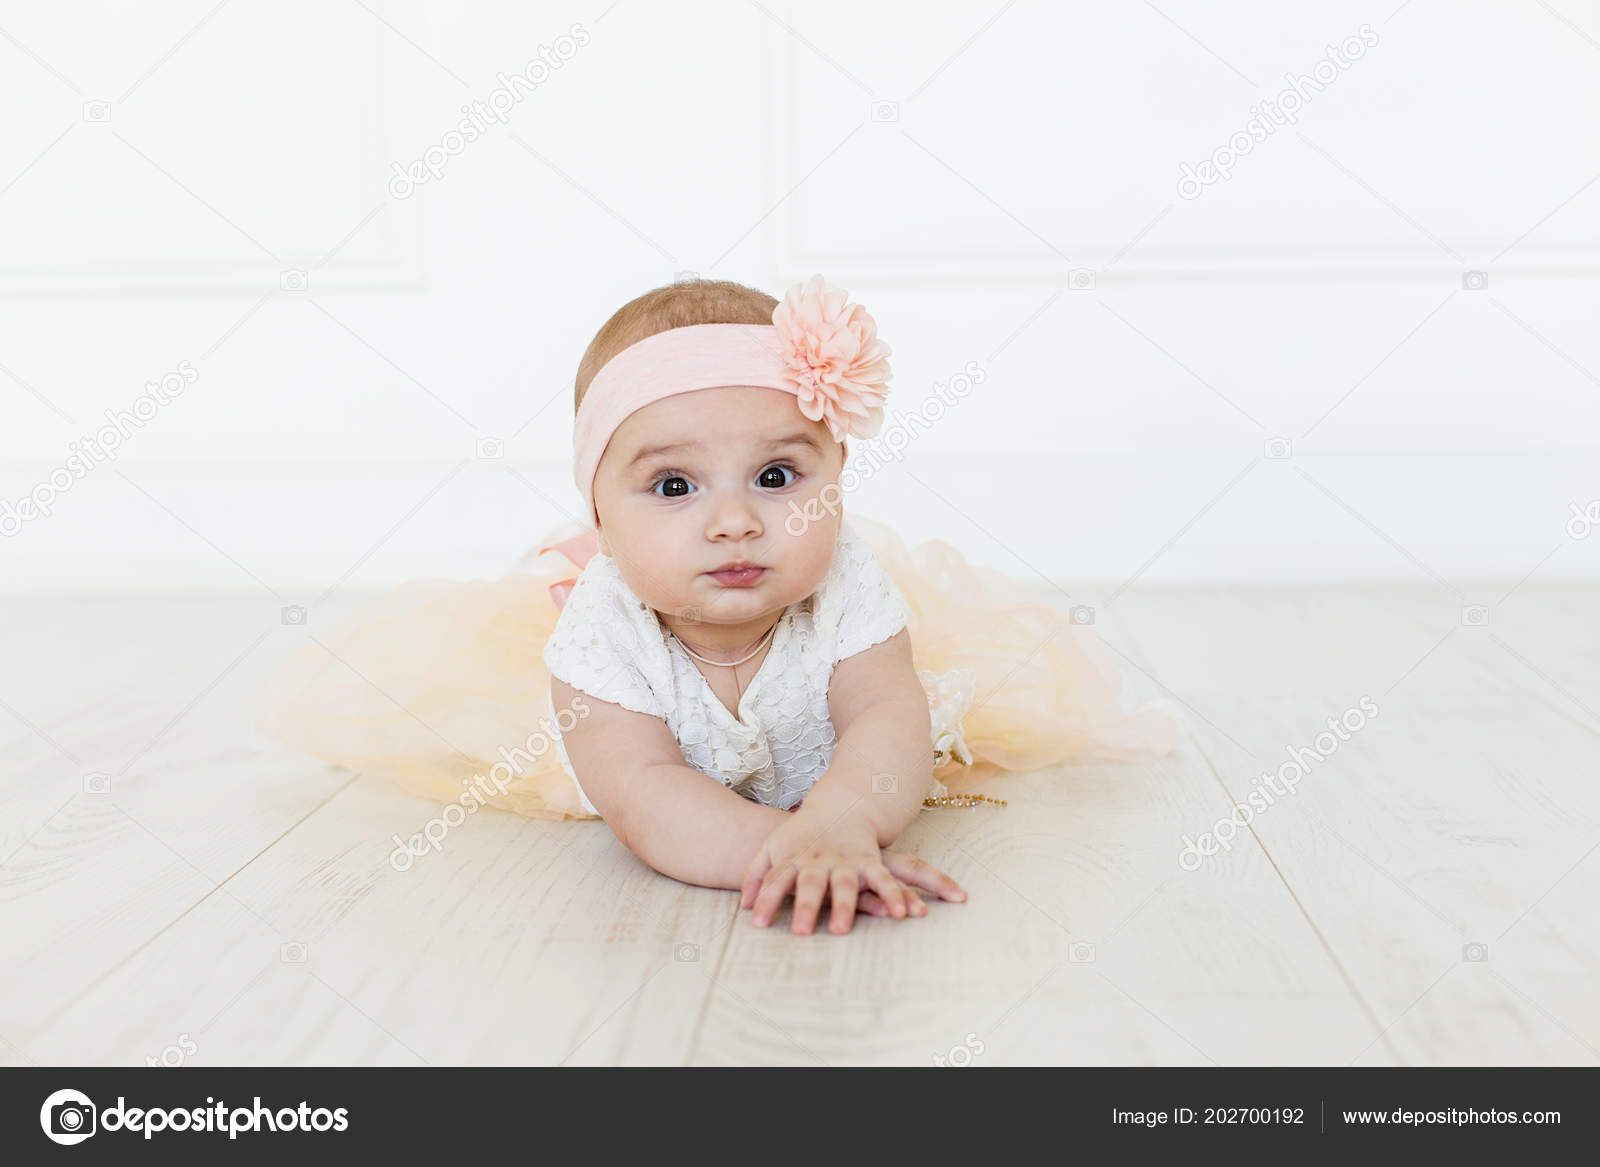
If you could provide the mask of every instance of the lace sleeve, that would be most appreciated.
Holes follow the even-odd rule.
[[[551,674],[585,693],[631,710],[666,719],[668,711],[661,693],[671,691],[660,675],[653,685],[651,677],[666,667],[656,619],[632,594],[609,561],[597,556],[578,578],[545,645],[543,659]]]
[[[819,593],[816,609],[817,628],[824,644],[831,644],[833,662],[845,659],[891,637],[905,627],[909,618],[909,610],[897,586],[877,561],[869,546],[843,524],[834,561]]]

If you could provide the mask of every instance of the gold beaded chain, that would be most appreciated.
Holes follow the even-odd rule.
[[[1002,799],[995,799],[979,794],[957,794],[924,799],[922,805],[926,807],[937,807],[941,806],[956,807],[974,807],[986,802],[1002,806],[1006,805],[1006,801]]]
[[[1002,806],[1007,805],[1006,801],[979,794],[951,794],[942,796],[925,798],[922,805],[926,807],[957,807],[970,808],[986,803]],[[935,765],[944,751],[934,750]]]

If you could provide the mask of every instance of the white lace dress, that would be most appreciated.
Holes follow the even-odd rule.
[[[757,803],[788,810],[801,800],[830,765],[837,739],[829,714],[828,687],[835,664],[898,633],[908,622],[907,603],[869,549],[844,519],[832,563],[818,591],[783,612],[764,661],[740,697],[737,717],[727,709],[681,644],[626,584],[613,558],[597,553],[582,571],[544,648],[544,661],[551,674],[588,695],[661,719],[674,734],[687,764]],[[975,677],[971,670],[959,667],[943,674],[918,673],[929,699],[932,724],[927,795],[948,793],[931,775],[936,751],[970,763],[960,721],[971,707]],[[586,811],[598,813],[582,790],[558,731],[553,734],[562,765],[576,785]]]

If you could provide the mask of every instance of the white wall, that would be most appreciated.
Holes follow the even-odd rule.
[[[986,380],[850,499],[915,538],[942,536],[997,568],[1104,582],[1345,577],[1402,580],[1591,576],[1600,571],[1600,537],[1573,539],[1568,522],[1600,489],[1600,5],[1592,0],[1286,4],[898,3],[314,3],[138,6],[10,4],[0,25],[0,531],[0,587],[381,586],[415,575],[495,575],[579,503],[567,478],[571,376],[592,333],[620,303],[687,270],[782,290],[818,270],[868,305],[895,351],[894,406],[909,411],[972,361]],[[195,380],[27,522],[2,517],[105,422],[186,361]],[[1234,162],[1231,178],[1179,192],[1180,164],[1198,165],[1346,37],[1364,38],[1332,80]],[[432,178],[400,198],[390,182],[543,48],[574,52]],[[484,438],[504,441],[503,458],[475,457]]]

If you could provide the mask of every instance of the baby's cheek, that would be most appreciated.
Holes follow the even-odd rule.
[[[657,559],[658,567],[654,570],[646,569],[640,570],[636,564],[619,562],[624,579],[636,596],[649,607],[661,611],[672,611],[683,605],[684,601],[677,588],[673,586],[675,581],[667,576],[658,566],[664,561]]]
[[[811,589],[822,588],[822,578],[827,575],[827,570],[834,561],[834,538],[816,540],[806,551],[806,578],[810,579]]]

